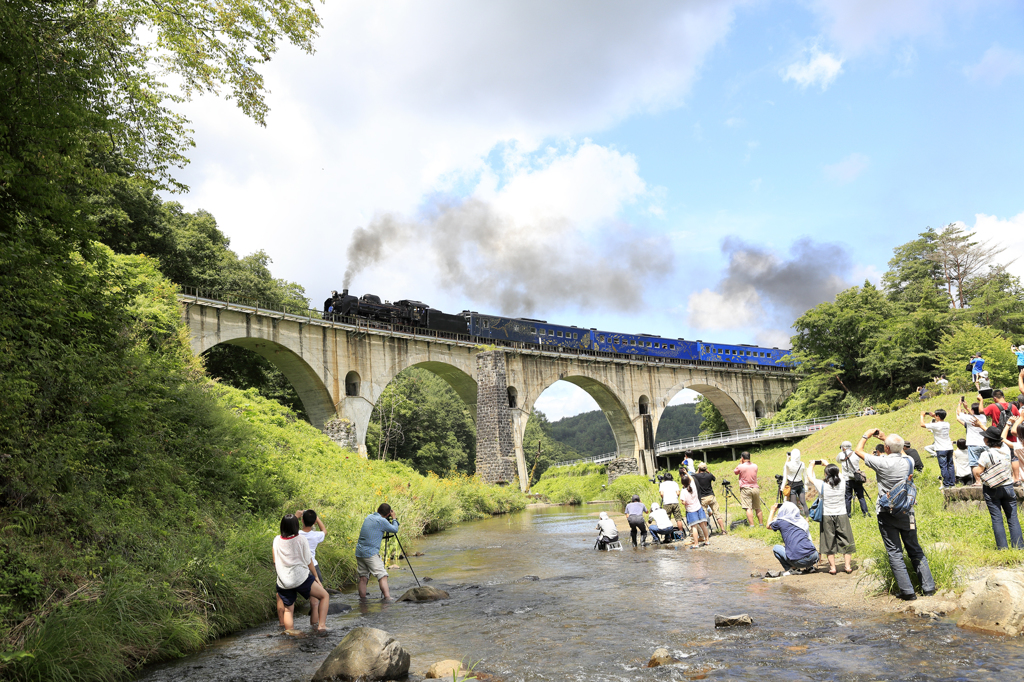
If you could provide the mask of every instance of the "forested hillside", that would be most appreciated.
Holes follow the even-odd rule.
[[[564,418],[555,422],[550,422],[550,437],[583,457],[595,456],[616,451],[616,446],[611,429],[603,412],[598,410]],[[656,437],[658,442],[698,436],[701,430],[702,415],[698,412],[696,402],[666,407],[660,421]]]
[[[263,252],[239,258],[207,212],[188,213],[156,193],[180,188],[170,171],[187,163],[188,123],[169,108],[182,94],[166,90],[159,80],[174,80],[192,94],[222,89],[260,124],[267,113],[258,70],[283,43],[309,49],[319,21],[309,2],[208,4],[172,2],[158,9],[148,3],[36,2],[11,1],[0,4],[0,411],[0,680],[110,680],[130,678],[141,664],[193,652],[212,638],[274,617],[273,570],[269,549],[283,512],[318,506],[335,539],[321,545],[334,587],[353,577],[352,536],[364,511],[387,499],[403,518],[402,534],[408,536],[525,504],[517,489],[484,485],[472,478],[421,476],[401,463],[368,461],[342,450],[288,409],[259,392],[295,406],[294,392],[252,356],[210,357],[207,366],[236,383],[260,389],[244,391],[211,380],[190,349],[176,297],[177,284],[205,287],[233,297],[306,307],[301,287],[272,278]],[[163,61],[157,66],[149,41],[158,41]]]

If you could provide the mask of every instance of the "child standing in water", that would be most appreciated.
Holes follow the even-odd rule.
[[[316,617],[316,626],[319,633],[326,633],[326,618],[329,606],[329,596],[316,575],[309,544],[306,539],[299,535],[300,525],[295,515],[289,514],[283,517],[280,526],[280,535],[274,538],[272,554],[277,576],[276,586],[277,590],[279,623],[287,630],[292,630],[294,625],[294,606],[298,593],[307,599],[315,598],[319,602]]]

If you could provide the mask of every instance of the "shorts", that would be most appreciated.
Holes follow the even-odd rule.
[[[687,524],[691,526],[703,522],[707,522],[707,517],[703,507],[694,512],[686,512],[686,518]]]
[[[379,580],[384,577],[388,576],[383,560],[378,554],[370,557],[356,557],[358,577],[363,578],[372,575]]]
[[[992,388],[983,388],[978,391],[978,395],[987,400],[992,397]]]
[[[678,521],[682,521],[682,517],[678,503],[670,503],[663,505],[663,508],[668,515]]]
[[[308,600],[310,596],[311,585],[317,580],[311,572],[305,581],[300,585],[294,588],[283,588],[279,586],[276,587],[277,593],[281,598],[282,603],[286,606],[291,606],[296,602],[297,595],[301,595]]]
[[[719,514],[719,508],[716,497],[713,495],[703,497],[700,501],[702,505],[710,512],[715,515]]]
[[[756,511],[761,507],[761,503],[758,486],[754,486],[750,487],[740,487],[740,497],[741,507],[744,509],[752,509]]]

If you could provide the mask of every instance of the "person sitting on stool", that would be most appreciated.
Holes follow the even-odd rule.
[[[597,548],[601,550],[605,550],[608,544],[618,541],[618,530],[614,522],[609,517],[607,512],[601,512],[599,521],[597,527],[599,534],[597,542]]]

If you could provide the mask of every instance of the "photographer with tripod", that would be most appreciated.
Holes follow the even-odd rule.
[[[377,578],[384,601],[390,601],[390,596],[387,579],[388,575],[384,562],[380,556],[380,546],[386,532],[398,534],[399,523],[390,505],[382,503],[375,512],[367,516],[362,525],[355,552],[359,582],[358,589],[360,601],[366,601],[368,581],[371,574]]]
[[[716,480],[715,474],[709,473],[707,463],[701,462],[698,466],[698,472],[692,477],[696,485],[701,505],[704,507],[709,519],[713,519],[720,532],[724,535],[727,530],[719,511],[719,507],[711,484]]]

